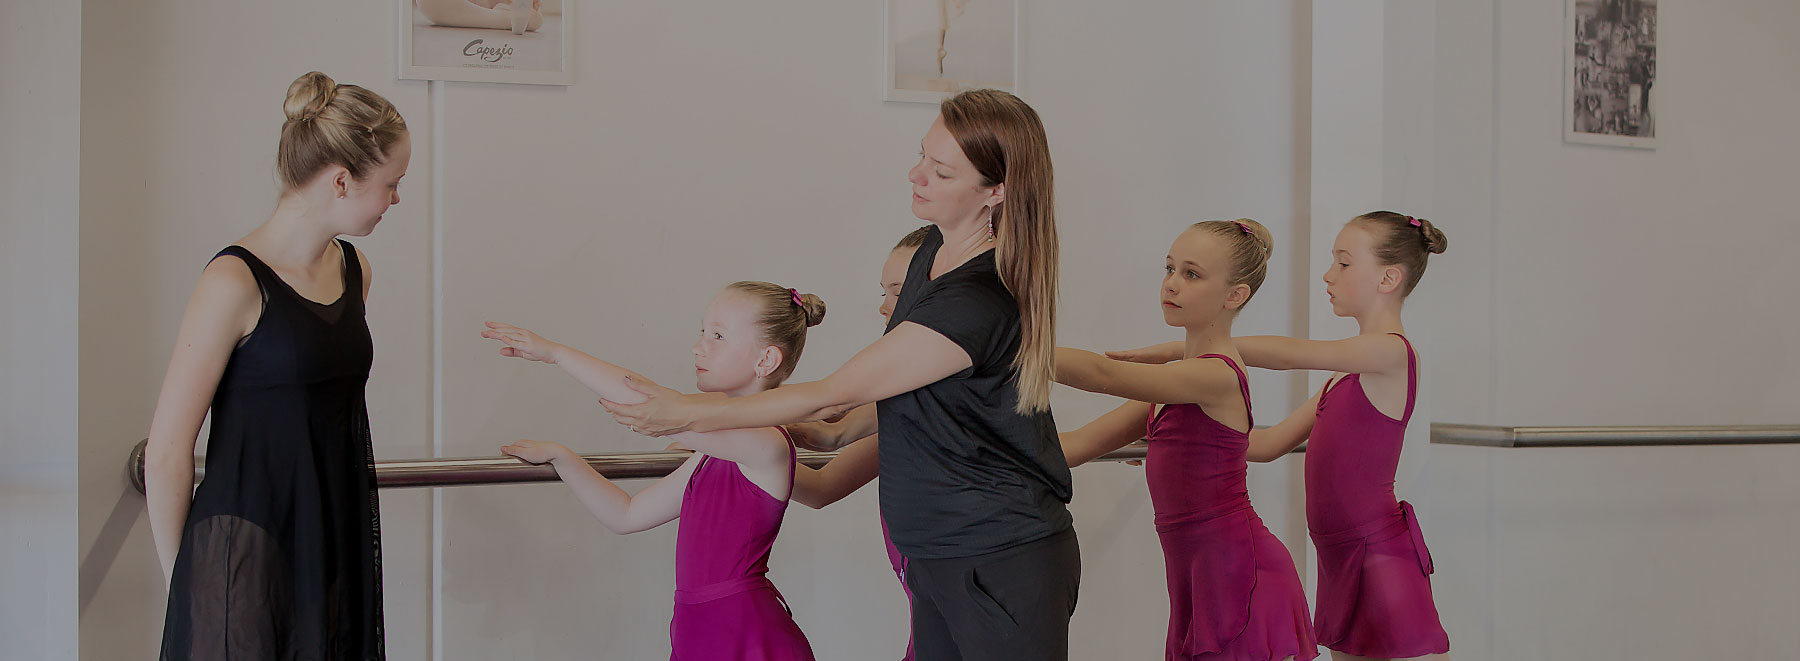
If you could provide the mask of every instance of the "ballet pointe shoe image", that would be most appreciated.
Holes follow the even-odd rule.
[[[415,0],[415,4],[423,16],[434,25],[446,27],[480,28],[502,30],[511,30],[515,35],[538,30],[542,25],[543,19],[539,6],[539,0],[516,0],[509,2],[490,0]]]

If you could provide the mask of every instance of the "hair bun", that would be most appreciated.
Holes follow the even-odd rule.
[[[1420,224],[1419,229],[1423,245],[1427,252],[1433,254],[1443,254],[1447,248],[1447,236],[1429,221],[1422,218],[1417,218]]]
[[[1249,218],[1240,218],[1231,222],[1252,238],[1261,252],[1263,262],[1266,263],[1272,254],[1274,245],[1272,233],[1268,228],[1259,222]]]
[[[810,293],[801,295],[801,308],[806,326],[811,327],[819,325],[825,316],[826,312],[826,306],[824,301],[816,295]]]
[[[288,121],[302,121],[315,118],[323,112],[335,98],[338,86],[329,76],[317,71],[312,71],[297,78],[289,87],[284,104],[284,112]]]

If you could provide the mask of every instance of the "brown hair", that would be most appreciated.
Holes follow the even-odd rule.
[[[1447,248],[1447,239],[1444,233],[1427,220],[1404,215],[1390,211],[1374,211],[1359,216],[1349,221],[1370,231],[1375,239],[1374,256],[1383,265],[1399,265],[1405,274],[1405,281],[1401,292],[1403,297],[1411,293],[1425,272],[1430,254],[1442,254]]]
[[[355,85],[339,85],[325,74],[315,71],[301,76],[289,86],[284,105],[286,120],[282,128],[277,157],[277,173],[286,192],[304,185],[325,168],[332,165],[342,166],[359,182],[372,170],[385,162],[388,149],[408,134],[405,121],[390,102],[376,93]]]
[[[891,252],[903,249],[916,249],[922,246],[933,227],[932,225],[926,225],[912,231],[903,237],[894,247]]]
[[[826,314],[826,306],[822,299],[812,294],[799,294],[795,291],[768,282],[750,281],[738,281],[725,288],[750,296],[760,305],[761,311],[756,319],[764,334],[764,341],[781,349],[783,356],[782,363],[768,377],[771,386],[779,385],[792,375],[803,350],[808,328],[820,324]],[[801,305],[794,304],[797,296]]]
[[[1058,244],[1053,205],[1053,172],[1045,132],[1038,114],[1028,105],[1008,92],[985,89],[965,91],[943,101],[940,110],[944,124],[984,180],[983,186],[1005,185],[1005,201],[992,209],[992,224],[996,242],[995,255],[998,275],[1018,303],[1021,328],[1021,346],[1013,362],[1018,399],[1014,410],[1022,414],[1048,411],[1055,343],[1054,325],[1058,277]]]
[[[1267,266],[1274,244],[1271,232],[1264,226],[1248,217],[1232,221],[1204,221],[1193,224],[1189,230],[1205,231],[1222,237],[1231,247],[1230,259],[1232,266],[1230,284],[1247,284],[1251,294],[1245,298],[1243,305],[1247,305],[1267,276]]]

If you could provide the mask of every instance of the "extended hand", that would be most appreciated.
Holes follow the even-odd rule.
[[[561,444],[553,442],[522,439],[501,447],[502,453],[532,464],[540,464],[549,463],[562,456],[573,456],[573,452]]]
[[[480,334],[484,338],[497,340],[506,345],[500,349],[501,355],[554,364],[554,351],[559,345],[540,336],[526,329],[503,323],[490,321],[485,323],[486,329]]]
[[[646,401],[636,404],[625,404],[605,399],[598,400],[619,424],[625,425],[635,433],[656,437],[687,431],[698,417],[696,402],[704,396],[689,396],[672,389],[651,383],[642,383],[627,376],[626,383],[631,389],[645,397]]]

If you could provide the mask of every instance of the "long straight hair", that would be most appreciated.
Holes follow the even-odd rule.
[[[1053,172],[1044,128],[1036,111],[1015,96],[999,90],[968,90],[945,100],[940,106],[944,125],[989,186],[1005,184],[1005,200],[991,211],[996,244],[996,265],[1001,280],[1018,303],[1023,341],[1013,363],[1019,396],[1015,411],[1024,414],[1048,411],[1055,343],[1054,326],[1058,277],[1058,242],[1054,215]]]

